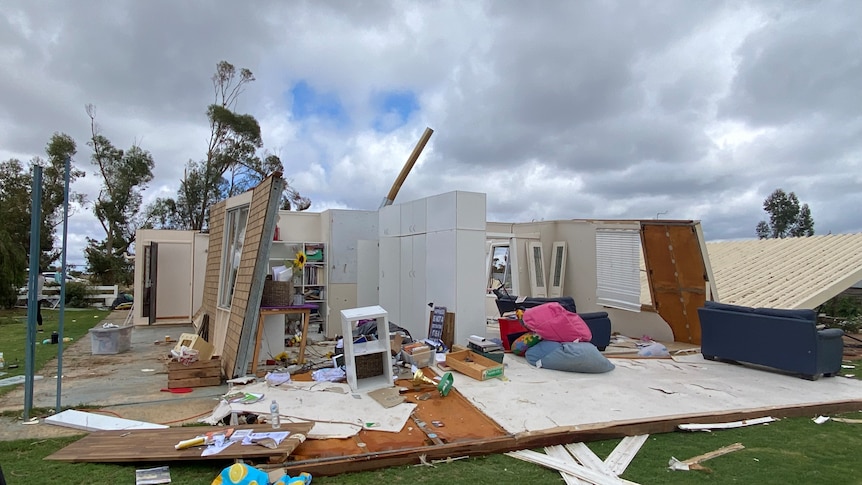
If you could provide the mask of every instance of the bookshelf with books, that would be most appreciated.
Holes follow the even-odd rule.
[[[317,305],[317,309],[312,311],[308,327],[310,332],[322,332],[325,327],[327,283],[326,244],[319,242],[295,242],[273,241],[269,257],[270,269],[282,265],[293,269],[294,304],[312,304]],[[304,264],[299,264],[300,255],[304,255]]]

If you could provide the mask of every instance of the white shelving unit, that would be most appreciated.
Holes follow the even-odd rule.
[[[303,251],[306,255],[306,263],[302,273],[302,278],[298,281],[294,279],[294,291],[296,295],[301,295],[301,300],[295,300],[294,304],[298,302],[316,304],[319,311],[312,313],[308,328],[312,331],[321,331],[326,327],[327,304],[327,254],[326,245],[321,242],[295,242],[273,241],[269,258],[270,269],[275,266],[284,265],[290,267],[298,252]]]
[[[356,392],[364,392],[393,385],[391,356],[389,337],[388,312],[380,306],[373,306],[341,310],[342,330],[344,337],[344,355],[348,383],[351,389]],[[378,340],[369,342],[354,344],[352,339],[353,331],[356,321],[376,319]],[[356,357],[373,356],[381,361],[383,373],[380,375],[358,378],[357,373]]]

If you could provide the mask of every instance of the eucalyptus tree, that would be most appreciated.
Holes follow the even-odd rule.
[[[199,161],[188,160],[176,198],[159,198],[149,205],[145,212],[148,226],[169,229],[187,229],[203,231],[208,229],[209,207],[216,202],[243,192],[255,186],[272,173],[285,171],[279,156],[272,154],[259,154],[263,146],[260,124],[253,115],[236,112],[237,101],[248,85],[256,79],[248,68],[237,69],[234,65],[226,61],[220,61],[211,79],[213,90],[213,102],[208,106],[206,113],[210,134],[204,159]],[[310,206],[310,200],[300,195],[298,191],[288,185],[282,197],[282,208],[304,210]]]
[[[91,138],[87,143],[92,150],[91,160],[102,183],[97,197],[93,204],[93,211],[106,234],[103,240],[88,238],[88,245],[85,251],[89,266],[96,279],[105,284],[127,284],[132,282],[131,265],[126,257],[129,247],[134,243],[136,230],[144,223],[140,211],[142,200],[142,192],[153,178],[154,161],[150,153],[134,143],[128,150],[117,149],[108,138],[101,134],[95,119],[96,108],[92,105],[87,105],[86,109],[91,121]]]
[[[759,239],[814,236],[814,222],[808,204],[801,204],[794,192],[786,193],[779,187],[764,200],[763,207],[770,217],[769,221],[761,221],[757,224],[756,231]]]

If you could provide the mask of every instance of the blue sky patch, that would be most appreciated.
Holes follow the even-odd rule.
[[[317,91],[305,81],[300,81],[294,85],[290,91],[290,95],[292,99],[292,113],[295,119],[302,120],[309,118],[314,118],[327,119],[342,124],[346,122],[348,118],[346,113],[337,95],[333,93],[322,93]]]
[[[419,110],[419,104],[417,99],[415,93],[408,91],[395,91],[379,93],[373,103],[379,112],[375,117],[373,122],[373,126],[377,131],[384,132],[389,132],[405,124],[409,118],[411,114]]]

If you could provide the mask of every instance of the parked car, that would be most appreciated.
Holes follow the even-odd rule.
[[[59,272],[50,271],[41,273],[45,281],[45,284],[60,284],[61,273]],[[84,280],[72,276],[66,273],[66,283],[77,282],[83,282]]]

